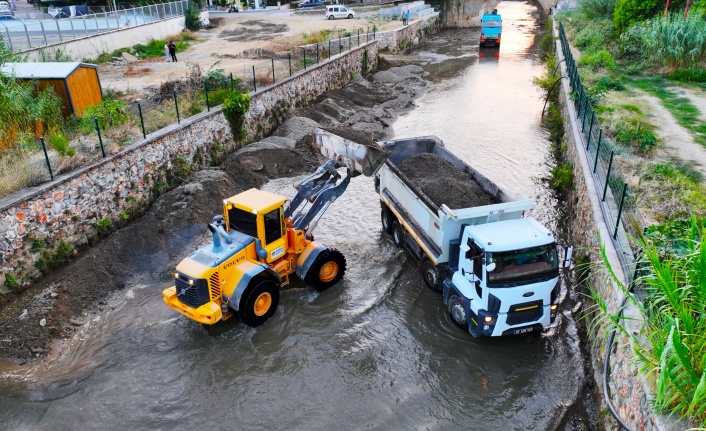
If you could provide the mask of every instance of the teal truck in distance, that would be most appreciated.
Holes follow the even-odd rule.
[[[501,41],[502,25],[502,20],[501,15],[497,14],[495,10],[490,14],[485,14],[482,16],[481,25],[480,46],[491,47],[499,46]]]

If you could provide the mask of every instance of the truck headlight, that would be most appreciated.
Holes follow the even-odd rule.
[[[193,285],[194,284],[194,280],[193,279],[189,279],[188,282],[189,285]]]
[[[491,316],[486,316],[485,315],[484,320],[487,323],[491,323],[493,321],[493,317]]]

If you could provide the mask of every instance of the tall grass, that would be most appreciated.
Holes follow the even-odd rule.
[[[642,334],[638,335],[628,330],[620,320],[609,314],[604,314],[616,323],[622,333],[633,340],[640,371],[647,376],[655,391],[654,406],[657,411],[676,414],[683,418],[690,418],[697,426],[706,427],[706,219],[694,219],[687,221],[672,221],[660,226],[650,228],[639,240],[642,252],[638,260],[637,285],[643,289],[645,296],[643,302],[627,291],[624,285],[620,285],[644,318]],[[599,307],[606,311],[605,303],[594,293]],[[605,259],[606,268],[612,273],[610,266]]]
[[[620,39],[623,44],[638,43],[640,52],[644,54],[644,58],[654,64],[662,65],[674,70],[681,68],[690,68],[697,67],[706,60],[706,22],[703,11],[698,13],[691,13],[685,18],[680,14],[676,13],[670,14],[665,18],[660,16],[638,24],[630,28]]]

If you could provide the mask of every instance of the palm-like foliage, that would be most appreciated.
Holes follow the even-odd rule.
[[[639,260],[640,269],[637,281],[646,295],[643,301],[637,300],[634,296],[630,298],[644,317],[643,332],[644,341],[626,329],[623,322],[614,315],[606,315],[612,322],[617,324],[622,333],[633,339],[636,353],[642,371],[653,382],[655,391],[655,408],[659,411],[665,411],[692,418],[700,427],[706,425],[706,220],[693,220],[687,225],[679,222],[655,229],[639,239],[643,252]],[[600,309],[606,310],[605,304],[594,294]],[[605,266],[612,272],[606,259]]]
[[[636,37],[640,40],[642,47],[641,51],[646,54],[646,59],[656,64],[662,64],[674,70],[680,67],[700,67],[706,59],[706,22],[703,11],[698,13],[691,13],[685,18],[679,13],[670,14],[665,18],[660,16],[638,24],[628,30],[622,39],[626,41]]]

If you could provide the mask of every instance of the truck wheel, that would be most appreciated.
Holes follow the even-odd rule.
[[[381,221],[384,232],[391,233],[393,221],[393,217],[392,213],[389,209],[385,208],[382,208],[381,213]]]
[[[305,276],[304,281],[316,290],[320,292],[324,291],[339,282],[343,277],[346,267],[346,261],[341,252],[334,248],[330,248],[321,252],[317,257],[309,269]]]
[[[468,330],[468,324],[465,310],[463,304],[458,296],[452,296],[448,302],[448,311],[454,323],[459,327],[465,330]]]
[[[396,246],[401,247],[402,247],[403,241],[403,233],[404,235],[403,229],[399,222],[395,219],[392,224],[392,230],[391,232],[393,240]]]
[[[425,258],[422,264],[421,269],[422,276],[424,279],[425,283],[429,289],[437,293],[442,293],[442,288],[441,277],[439,273],[438,269],[430,259]]]
[[[245,295],[241,298],[238,313],[240,320],[244,323],[250,326],[255,327],[262,325],[266,320],[274,314],[278,305],[279,297],[279,288],[275,282],[267,279],[257,279],[252,281],[256,283],[252,289],[246,290]]]

